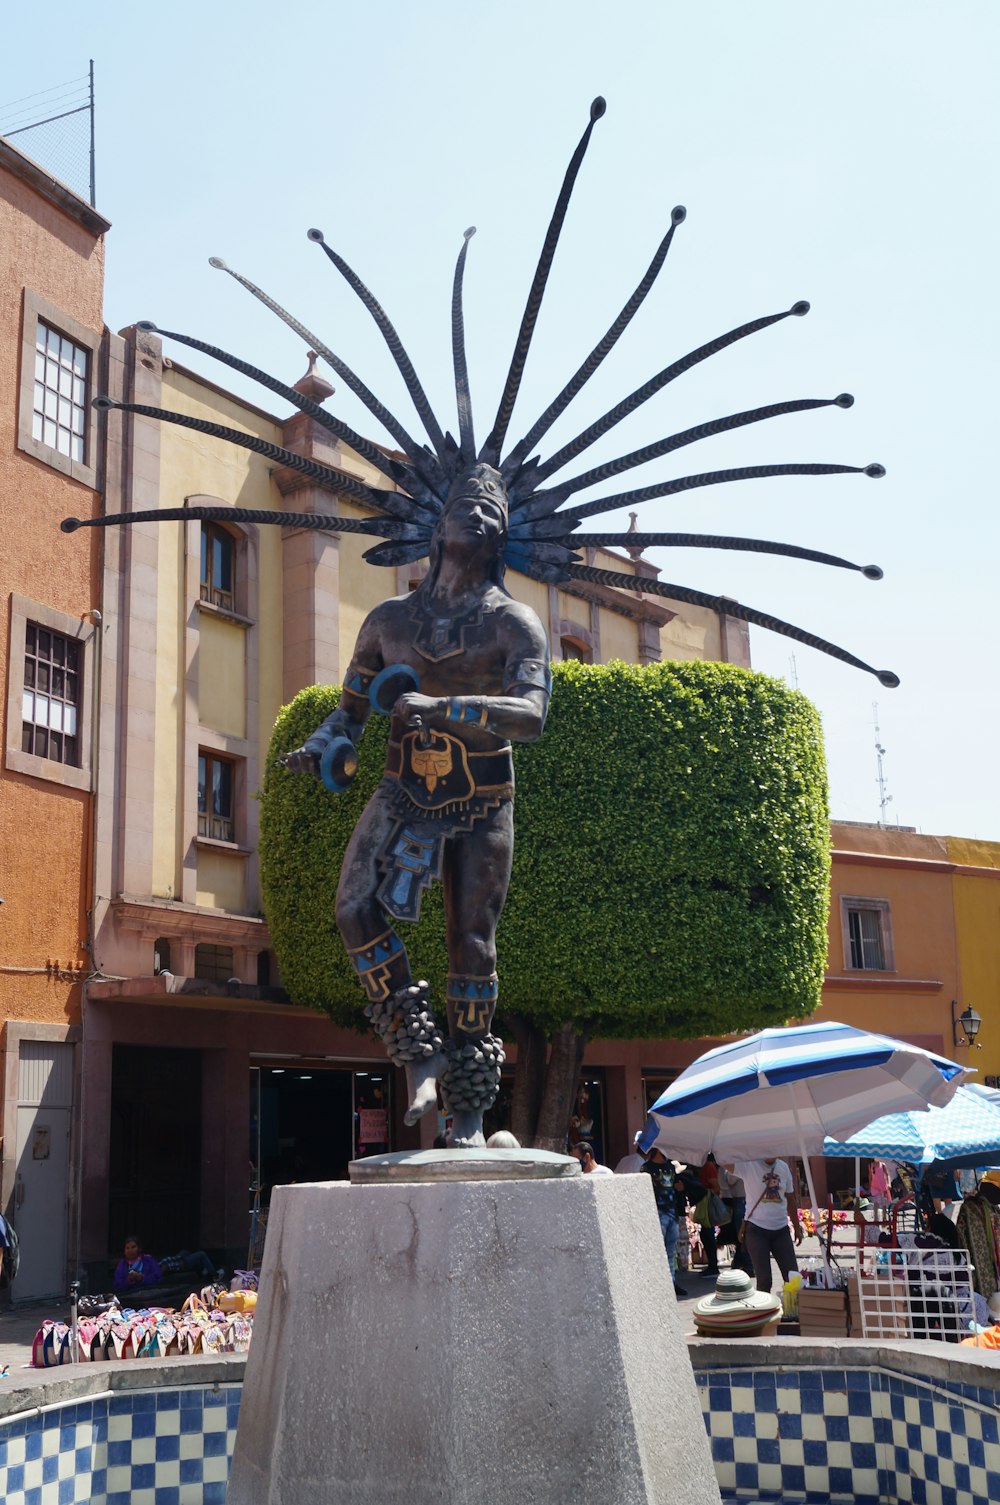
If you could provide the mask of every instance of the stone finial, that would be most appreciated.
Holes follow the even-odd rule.
[[[628,534],[634,534],[638,532],[637,522],[639,517],[635,511],[630,511],[629,515],[630,521]],[[642,549],[626,545],[626,551],[633,560],[638,560],[642,554]]]
[[[318,354],[314,351],[308,351],[308,371],[293,385],[293,389],[317,403],[321,403],[335,392],[334,386],[318,373],[316,366],[318,359]]]

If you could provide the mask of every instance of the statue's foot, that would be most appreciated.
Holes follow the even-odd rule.
[[[482,1114],[471,1111],[458,1111],[453,1114],[452,1127],[448,1137],[449,1147],[455,1149],[471,1149],[485,1146],[486,1142],[482,1126]]]
[[[408,1062],[404,1067],[409,1099],[409,1105],[404,1116],[404,1122],[411,1126],[437,1105],[437,1081],[446,1069],[447,1059],[441,1050],[432,1055],[414,1062]]]

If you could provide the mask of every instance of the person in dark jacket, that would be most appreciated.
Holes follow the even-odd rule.
[[[689,1293],[676,1281],[676,1255],[679,1232],[678,1207],[678,1195],[675,1189],[675,1171],[673,1165],[657,1147],[648,1152],[640,1172],[650,1175],[675,1294],[684,1296]]]

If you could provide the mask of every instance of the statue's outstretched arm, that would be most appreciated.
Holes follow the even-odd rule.
[[[345,674],[343,687],[337,707],[306,740],[302,747],[289,752],[284,759],[285,766],[294,771],[309,772],[319,776],[323,754],[339,739],[347,737],[355,747],[359,741],[372,708],[368,689],[383,665],[377,611],[370,614],[361,629],[350,664]]]

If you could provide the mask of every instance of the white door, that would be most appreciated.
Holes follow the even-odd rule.
[[[16,1166],[13,1220],[20,1242],[20,1268],[11,1293],[16,1302],[67,1295],[67,1251],[70,1137],[73,1077],[73,1045],[36,1041],[21,1041],[19,1053]]]

